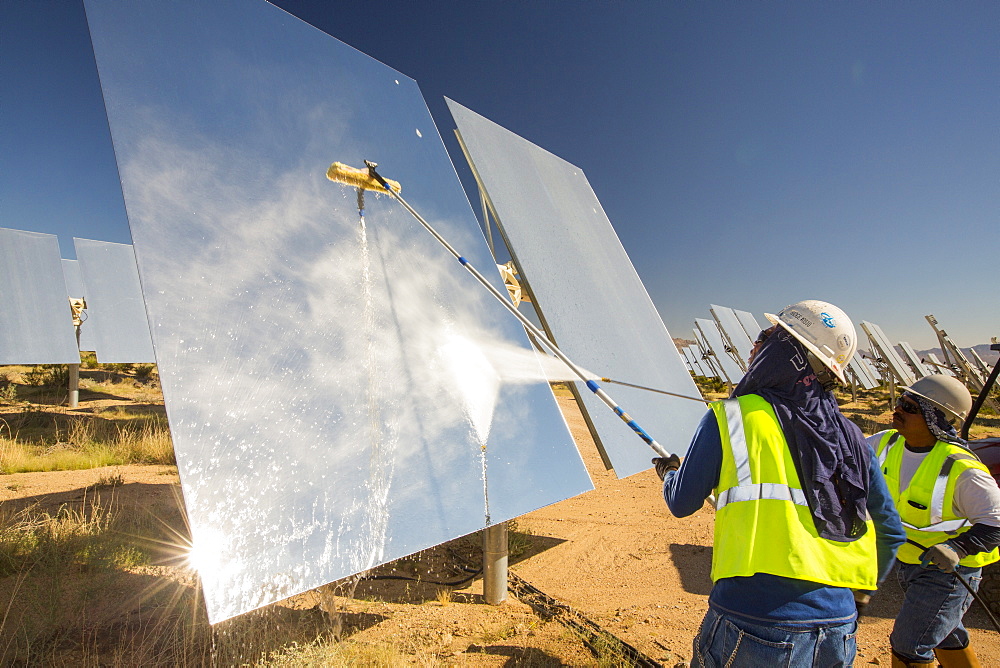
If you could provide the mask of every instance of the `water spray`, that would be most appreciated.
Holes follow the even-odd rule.
[[[387,194],[396,200],[483,285],[509,311],[519,320],[521,324],[583,381],[591,392],[600,399],[648,445],[661,457],[669,457],[670,453],[650,436],[639,424],[620,408],[608,394],[582,369],[574,363],[538,328],[512,305],[508,299],[496,288],[464,257],[460,254],[415,210],[400,195],[401,188],[398,182],[385,179],[375,171],[378,164],[365,160],[366,170],[356,169],[338,162],[331,164],[326,173],[327,178],[331,181],[361,190],[370,190]]]

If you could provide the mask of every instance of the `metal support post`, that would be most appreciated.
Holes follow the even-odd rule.
[[[503,522],[485,528],[483,532],[483,586],[485,603],[492,605],[499,605],[507,599],[508,553],[507,523]]]
[[[75,408],[79,406],[79,378],[80,364],[70,364],[68,367],[69,382],[68,395],[68,407]]]

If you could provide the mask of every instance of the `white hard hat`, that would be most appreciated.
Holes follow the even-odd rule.
[[[964,420],[971,409],[973,401],[970,392],[964,384],[954,377],[941,375],[932,375],[920,379],[904,390],[928,400],[943,410],[949,417]]]
[[[845,312],[838,307],[825,301],[813,300],[804,300],[783,308],[777,315],[765,313],[769,321],[784,328],[836,375],[841,382],[846,384],[844,371],[857,349],[857,337],[855,327]]]

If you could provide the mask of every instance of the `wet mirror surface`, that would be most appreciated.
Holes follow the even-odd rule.
[[[475,265],[488,270],[493,261],[415,82],[264,2],[88,2],[88,14],[194,542],[193,560],[199,569],[212,622],[220,620],[515,516],[592,488],[547,383],[508,379],[495,351],[512,348],[530,356],[524,330],[395,200],[368,192],[361,223],[356,190],[326,179],[326,170],[334,160],[362,168],[364,159],[376,161],[383,176],[399,181],[406,199]]]

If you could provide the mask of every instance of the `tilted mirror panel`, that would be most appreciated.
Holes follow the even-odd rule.
[[[721,374],[717,366],[712,360],[711,349],[696,322],[693,332],[697,343],[697,353],[699,362],[706,373],[706,377],[713,378],[724,381],[726,380]]]
[[[720,331],[714,320],[696,319],[696,325],[704,337],[704,341],[711,350],[713,360],[725,375],[728,382],[735,384],[741,379],[744,374],[735,361],[725,351],[725,345]]]
[[[913,374],[895,350],[882,330],[878,325],[867,321],[861,321],[861,326],[868,336],[870,341],[877,349],[879,355],[900,384],[909,385],[915,381]]]
[[[449,99],[449,106],[476,173],[499,217],[499,224],[512,256],[530,285],[536,306],[556,343],[577,364],[603,377],[691,396],[699,394],[667,330],[582,170]],[[669,448],[686,447],[706,407],[702,403],[611,384],[605,389],[652,437]],[[581,383],[577,385],[596,438],[620,478],[650,468],[650,449],[603,403]]]
[[[476,266],[489,269],[493,258],[415,82],[265,2],[178,0],[173,2],[85,0],[90,23],[195,549],[210,619],[215,622],[592,489],[588,476],[547,382],[514,383],[493,352],[530,349],[523,328],[396,201],[367,193],[364,226],[359,223],[356,191],[325,178],[334,160],[359,168],[367,158],[387,177],[401,182],[403,196]]]
[[[0,228],[0,302],[3,312],[0,322],[0,364],[79,364],[80,360],[65,283],[57,238],[53,235],[27,231]]]
[[[917,379],[925,377],[932,373],[924,364],[920,357],[908,342],[900,341],[899,346],[903,353],[904,360],[909,364]]]
[[[744,365],[748,365],[753,342],[747,334],[736,313],[732,308],[711,304],[710,311],[724,334],[735,349],[737,355]]]
[[[736,309],[735,313],[740,322],[743,326],[744,330],[751,341],[755,340],[763,329],[751,312]],[[770,324],[768,321],[767,325],[769,328]]]
[[[132,245],[75,238],[74,244],[82,276],[88,291],[87,304],[94,337],[97,361],[101,363],[155,363],[155,358]]]

